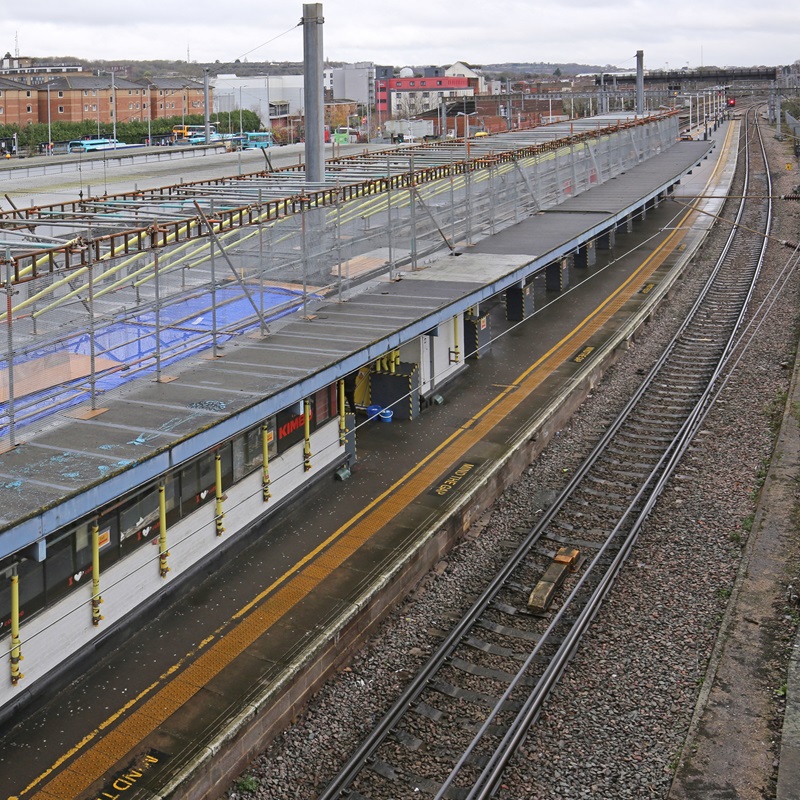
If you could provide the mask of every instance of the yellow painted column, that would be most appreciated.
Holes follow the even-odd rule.
[[[23,658],[21,651],[21,642],[19,634],[19,580],[16,565],[12,568],[11,583],[11,641],[10,664],[11,679],[12,685],[16,686],[24,676],[20,670],[19,663]]]
[[[460,363],[460,348],[459,325],[459,315],[454,316],[454,340],[453,359],[453,363]]]
[[[215,509],[215,522],[217,535],[221,536],[225,530],[223,522],[224,518],[222,480],[221,454],[218,451],[215,455],[215,494],[216,498]]]
[[[346,400],[345,395],[345,389],[344,380],[340,379],[337,386],[338,390],[339,424],[339,441],[340,445],[344,446],[346,439],[346,411],[345,404]]]
[[[170,570],[168,563],[169,552],[167,548],[167,532],[166,509],[166,486],[162,484],[158,486],[159,500],[159,568],[161,577],[165,578]]]
[[[308,471],[312,468],[311,461],[310,424],[310,413],[311,405],[310,400],[306,399],[303,401],[304,415],[304,446],[303,450],[304,458],[304,470]]]
[[[262,495],[264,502],[268,502],[271,497],[269,470],[269,426],[265,423],[261,427],[262,441],[262,457],[263,461],[262,472]]]
[[[103,601],[100,592],[100,566],[99,527],[96,520],[91,523],[92,570],[92,595],[91,602],[92,624],[98,626],[103,617],[100,613],[100,605]]]

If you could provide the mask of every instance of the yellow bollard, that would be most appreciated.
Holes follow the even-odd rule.
[[[310,413],[311,405],[310,400],[306,399],[303,401],[304,415],[304,446],[303,450],[304,462],[304,471],[308,471],[312,468],[311,461],[310,424]]]
[[[169,552],[167,546],[166,498],[165,485],[161,484],[158,488],[159,496],[159,561],[160,577],[165,578],[170,570],[168,563]]]
[[[100,592],[100,569],[99,536],[99,527],[95,519],[91,525],[92,568],[92,594],[91,603],[92,625],[98,626],[103,617],[100,613],[100,605],[103,601]]]
[[[221,456],[218,451],[215,455],[215,475],[216,479],[215,494],[216,498],[215,507],[215,523],[217,536],[221,536],[225,530],[223,522],[224,518],[223,503],[222,479]]]
[[[346,403],[344,380],[340,379],[337,386],[338,390],[339,422],[339,441],[340,445],[344,446],[346,439],[346,414],[345,401]]]
[[[271,497],[269,471],[268,461],[269,457],[269,426],[265,423],[261,427],[262,441],[262,456],[263,460],[262,475],[262,495],[264,502],[268,502]]]
[[[16,686],[24,676],[20,670],[19,663],[23,658],[21,651],[21,642],[19,634],[19,580],[16,565],[14,565],[11,577],[11,648],[10,656],[11,674],[12,685]]]

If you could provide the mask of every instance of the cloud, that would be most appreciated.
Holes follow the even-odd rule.
[[[571,62],[632,67],[636,50],[644,49],[646,67],[697,65],[702,61],[719,65],[788,64],[799,58],[795,13],[787,9],[764,12],[760,7],[738,0],[677,0],[657,4],[649,0],[608,0],[604,5],[592,0],[496,0],[492,2],[465,0],[456,5],[417,0],[396,3],[377,3],[372,0],[331,0],[323,4],[325,57],[338,61],[366,60],[381,64],[444,64],[461,59],[475,64],[513,62]],[[188,46],[192,61],[225,62],[246,56],[251,61],[302,61],[302,29],[297,27],[303,12],[303,3],[228,9],[217,0],[196,0],[191,4],[161,4],[154,15],[145,7],[76,4],[39,0],[35,20],[20,4],[13,4],[4,15],[4,31],[18,33],[22,56],[68,56],[108,60],[185,60]]]

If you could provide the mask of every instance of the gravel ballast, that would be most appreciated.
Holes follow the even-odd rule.
[[[499,798],[666,798],[739,569],[790,381],[796,344],[798,280],[795,274],[772,309],[648,521],[620,579],[510,770]],[[617,414],[673,332],[697,292],[703,270],[698,263],[625,356],[608,373],[570,423],[439,566],[340,675],[326,685],[295,724],[285,731],[230,790],[228,798],[313,799],[345,760],[438,641],[436,632],[450,627],[451,617],[470,605],[479,575],[489,575],[507,556],[513,529],[530,523],[591,449],[600,429]],[[785,682],[786,650],[797,618],[773,600],[784,597],[792,575],[778,574],[768,599],[774,624],[773,650],[763,654],[764,685],[779,687]],[[751,308],[756,309],[791,253],[787,248],[773,244]],[[774,237],[796,241],[800,208],[795,204],[777,203]],[[774,164],[790,161],[786,145],[764,132]],[[774,795],[775,767],[770,759],[770,775],[759,775],[760,797]],[[779,732],[783,699],[775,692],[768,728]],[[777,175],[775,194],[790,193],[792,172]],[[771,744],[777,759],[777,732]]]

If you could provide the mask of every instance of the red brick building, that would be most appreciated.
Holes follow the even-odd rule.
[[[38,88],[39,121],[47,122],[49,102],[50,121],[79,122],[88,120],[103,123],[123,123],[182,116],[203,115],[205,109],[203,84],[184,78],[155,78],[148,82],[136,82],[104,74],[100,75],[73,75],[57,78]]]
[[[204,87],[202,83],[187,78],[173,77],[152,78],[148,86],[150,104],[153,112],[152,119],[157,119],[180,116],[201,115],[205,114]],[[209,86],[209,104],[213,110],[213,90]]]
[[[17,82],[0,78],[0,125],[14,125],[25,126],[39,121],[39,112],[37,102],[38,91],[34,88]]]

